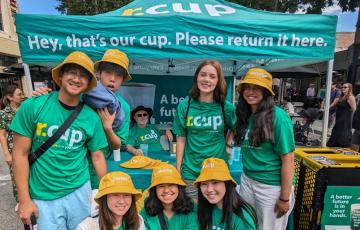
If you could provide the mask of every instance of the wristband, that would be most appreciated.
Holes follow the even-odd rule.
[[[291,200],[287,199],[282,199],[280,196],[279,200],[283,202],[289,202]]]

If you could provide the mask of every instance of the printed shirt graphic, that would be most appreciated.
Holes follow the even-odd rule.
[[[130,130],[128,139],[127,144],[131,145],[136,148],[140,148],[140,144],[148,144],[149,149],[147,150],[150,152],[159,152],[163,150],[163,149],[160,143],[161,131],[156,128],[153,124],[149,124],[146,128],[141,128],[136,125]]]
[[[249,213],[244,209],[242,209],[244,217],[244,218],[247,223],[246,223],[238,216],[236,214],[232,214],[232,218],[231,228],[229,229],[238,230],[256,230],[256,225],[253,219]],[[213,223],[212,229],[215,230],[225,230],[226,228],[226,223],[227,222],[221,223],[222,217],[222,210],[220,209],[215,205],[213,207],[212,217]]]
[[[35,199],[46,200],[51,200],[63,197],[77,189],[89,180],[88,163],[86,159],[87,149],[92,153],[107,146],[107,142],[100,119],[96,113],[89,107],[84,105],[83,109],[71,125],[65,132],[30,168],[29,183],[31,197]],[[32,139],[32,144],[31,151],[34,151],[56,132],[73,111],[64,109],[58,100],[58,93],[56,92],[50,94],[29,99],[24,102],[20,107],[10,127],[13,131],[21,135]]]
[[[259,147],[255,147],[250,145],[248,137],[252,126],[253,116],[250,117],[247,132],[244,140],[241,146],[241,152],[243,155],[243,163],[244,171],[249,178],[262,183],[272,185],[281,185],[281,156],[293,152],[295,148],[295,143],[294,139],[293,126],[289,115],[282,109],[276,106],[275,108],[274,121],[274,140],[261,143]]]
[[[207,103],[191,100],[190,106],[187,119],[185,118],[188,105],[188,98],[187,98],[180,102],[174,120],[173,129],[177,136],[185,136],[185,126],[187,126],[187,130],[186,143],[184,153],[184,157],[181,170],[183,178],[189,180],[195,180],[200,172],[202,161],[210,157],[215,157],[223,159],[227,162],[227,157],[225,144],[223,115],[220,103]],[[236,120],[235,107],[229,102],[225,100],[224,108],[226,124],[229,129],[233,130]]]
[[[197,213],[194,211],[187,214],[188,215],[175,213],[174,214],[171,218],[172,219],[168,219],[166,215],[164,213],[164,218],[168,229],[171,230],[191,230],[198,229],[198,226]],[[159,215],[153,216],[147,215],[145,209],[142,209],[140,214],[143,217],[146,229],[157,230],[162,230],[158,216]]]

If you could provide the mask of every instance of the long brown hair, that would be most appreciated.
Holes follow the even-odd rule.
[[[13,96],[16,90],[16,89],[20,89],[20,88],[14,85],[8,85],[4,87],[3,92],[3,97],[0,101],[0,110],[4,109],[5,107],[6,106],[10,104],[9,98],[7,98]]]
[[[196,70],[194,75],[193,84],[192,88],[190,92],[191,98],[198,100],[200,95],[200,91],[198,88],[197,83],[197,79],[200,71],[204,66],[209,65],[215,68],[217,73],[218,81],[214,91],[214,101],[220,103],[224,103],[226,98],[227,91],[227,87],[223,71],[221,65],[218,61],[212,60],[205,60],[198,66]]]
[[[108,230],[113,228],[113,225],[117,224],[116,223],[116,217],[108,207],[107,200],[107,195],[102,197],[99,200],[99,224],[100,230]],[[135,195],[132,195],[132,201],[131,205],[129,209],[123,217],[123,222],[125,222],[125,229],[128,230],[138,230],[140,226],[140,219],[137,211],[136,204]]]

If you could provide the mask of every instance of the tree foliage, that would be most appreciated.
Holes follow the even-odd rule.
[[[228,0],[230,1],[248,7],[261,10],[273,11],[282,12],[288,12],[292,13],[299,10],[306,13],[310,13],[321,14],[323,9],[330,6],[337,4],[341,7],[342,11],[354,11],[356,7],[360,7],[360,0]],[[60,13],[70,15],[93,15],[110,11],[114,10],[123,6],[127,4],[133,0],[57,0],[59,4],[56,8]]]
[[[343,12],[348,11],[355,11],[355,8],[360,6],[360,0],[338,0],[340,1],[332,0],[229,0],[232,2],[248,7],[261,10],[273,11],[282,12],[288,12],[293,13],[299,10],[308,13],[321,14],[323,10],[327,7],[333,6],[334,4],[338,4],[341,8]]]
[[[55,8],[62,14],[71,15],[94,15],[111,11],[119,8],[131,2],[131,0],[57,0],[59,5]]]

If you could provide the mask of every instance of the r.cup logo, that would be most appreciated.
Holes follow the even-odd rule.
[[[183,3],[178,3],[166,4],[166,1],[164,1],[164,4],[160,4],[149,7],[150,8],[145,9],[145,14],[155,15],[164,14],[170,14],[171,12],[175,13],[186,14],[202,14],[206,13],[210,16],[215,17],[219,17],[225,15],[232,14],[236,13],[236,9],[225,5],[219,4],[204,4],[204,5],[197,3],[187,3],[190,5],[186,5]],[[122,16],[143,16],[144,14],[143,7],[133,8],[127,9],[123,11]]]
[[[73,147],[74,144],[81,142],[83,137],[83,133],[79,130],[72,129],[68,128],[65,132],[60,138],[61,139],[65,141],[68,145],[69,147]],[[48,127],[48,125],[49,124],[45,123],[38,122],[37,125],[35,133],[36,136],[43,137],[52,137],[59,127],[60,126],[54,125],[52,125]]]
[[[188,116],[187,118],[187,122],[186,126],[205,127],[212,127],[214,131],[215,130],[219,130],[217,129],[223,124],[223,120],[222,116],[218,115],[214,116]]]

